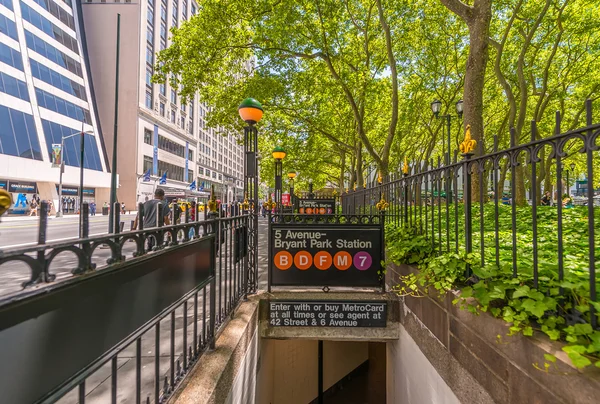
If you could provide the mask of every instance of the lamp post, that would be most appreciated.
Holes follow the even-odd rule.
[[[574,162],[573,164],[572,162],[569,167],[570,167],[570,171],[569,169],[566,170],[567,182],[566,186],[567,196],[568,197],[570,198],[570,180],[569,178],[570,172],[574,172],[575,166]]]
[[[280,146],[276,146],[272,151],[272,155],[275,161],[275,200],[277,212],[281,214],[281,206],[282,184],[282,162],[287,154],[284,149]]]
[[[442,106],[442,102],[436,99],[431,104],[431,108],[436,118],[446,118],[447,134],[447,154],[446,154],[444,145],[443,141],[442,144],[443,150],[442,150],[444,157],[446,166],[450,164],[451,142],[450,138],[451,136],[451,114],[444,115],[440,115],[441,108]],[[463,110],[463,100],[456,101],[456,111],[459,118],[462,118]]]
[[[295,172],[289,172],[288,175],[290,186],[290,201],[292,208],[292,212],[293,214],[294,200],[294,180],[297,175]]]
[[[314,198],[313,189],[313,182],[312,178],[310,179],[309,180],[309,193],[308,197],[310,198]]]
[[[244,291],[245,297],[248,292],[252,293],[256,291],[258,286],[258,275],[257,271],[258,259],[258,162],[257,153],[258,155],[258,131],[255,125],[262,119],[263,111],[261,104],[256,100],[252,98],[247,98],[241,102],[238,111],[241,118],[247,125],[244,129],[244,195],[250,195],[252,202],[250,206],[249,243],[249,252],[248,257]]]
[[[83,182],[84,174],[83,172],[84,168],[83,164],[84,156],[84,135],[87,134],[94,136],[93,131],[80,131],[70,135],[61,137],[61,155],[60,174],[59,179],[58,202],[58,207],[56,217],[63,217],[62,206],[62,187],[64,167],[64,140],[77,136],[81,136],[80,145],[80,150],[81,154],[80,161],[80,200],[79,202],[81,207],[83,199]],[[80,235],[81,233],[81,225],[80,227]]]
[[[449,165],[451,160],[450,158],[451,150],[451,114],[440,115],[441,108],[442,106],[442,102],[436,99],[431,104],[431,108],[436,118],[446,118],[447,136],[447,153],[445,152],[444,147],[444,142],[442,142],[442,152],[444,156],[445,165]],[[463,112],[463,103],[462,99],[456,102],[456,110],[458,118],[462,118]],[[446,181],[446,197],[448,201],[451,196],[450,181]]]

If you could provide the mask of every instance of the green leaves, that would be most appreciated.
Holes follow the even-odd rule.
[[[585,347],[581,345],[570,345],[562,347],[562,350],[567,353],[573,364],[575,366],[578,368],[583,368],[592,364],[592,362],[587,357],[583,355],[586,351]]]
[[[436,255],[431,246],[431,241],[420,235],[417,228],[404,228],[388,227],[386,235],[390,254],[403,263],[414,260],[420,271],[403,278],[404,285],[403,292],[418,296],[422,296],[432,289],[441,295],[452,289],[460,289],[460,296],[453,300],[453,304],[474,314],[486,311],[510,324],[509,335],[521,334],[525,336],[533,336],[535,330],[540,330],[552,340],[561,340],[567,343],[563,349],[576,367],[584,367],[593,364],[597,367],[600,360],[600,331],[593,330],[589,322],[590,314],[590,302],[600,313],[600,304],[589,301],[589,283],[586,278],[586,273],[581,275],[572,271],[565,273],[565,279],[559,282],[552,270],[539,267],[538,287],[534,289],[532,275],[520,271],[517,277],[513,277],[511,268],[499,269],[494,265],[479,267],[479,257],[474,254],[463,254],[447,253]],[[565,312],[574,311],[585,319],[585,323],[566,325]],[[465,274],[468,263],[479,278],[474,284],[467,286]],[[547,371],[551,363],[557,361],[554,356],[548,354],[543,370]]]

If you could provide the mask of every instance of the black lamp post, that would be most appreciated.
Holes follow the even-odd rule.
[[[436,99],[431,104],[431,108],[436,118],[446,118],[447,134],[447,155],[444,149],[444,144],[442,141],[442,152],[444,156],[445,165],[450,165],[451,145],[451,114],[440,115],[441,108],[442,106],[442,102]],[[463,103],[462,99],[456,102],[456,111],[459,118],[462,118],[463,112]],[[446,181],[446,198],[451,198],[450,181]]]
[[[313,189],[313,180],[311,179],[309,179],[309,193],[308,197],[310,198],[314,198]]]
[[[257,267],[258,263],[258,190],[258,160],[257,156],[258,150],[258,132],[255,125],[262,119],[263,111],[261,104],[256,100],[252,98],[247,98],[241,102],[238,111],[241,118],[245,121],[247,125],[244,129],[244,198],[250,195],[251,201],[249,213],[250,213],[249,236],[250,242],[248,258],[248,269],[247,273],[245,294],[256,292],[258,285]]]
[[[290,187],[290,203],[292,207],[292,211],[293,213],[294,201],[294,180],[297,175],[295,172],[289,172],[288,175]]]
[[[567,197],[571,198],[570,197],[570,181],[569,176],[570,172],[574,172],[575,166],[574,162],[573,164],[572,162],[569,167],[570,167],[570,171],[569,169],[566,170],[567,180],[566,189],[567,193]]]
[[[277,212],[281,214],[281,207],[282,185],[282,162],[287,154],[284,149],[280,146],[276,146],[272,151],[272,155],[275,161],[275,200]]]
[[[436,118],[446,118],[447,134],[447,153],[446,155],[444,144],[442,143],[443,150],[442,150],[444,157],[446,166],[450,164],[451,144],[451,124],[450,122],[451,118],[451,114],[444,115],[440,115],[441,108],[442,106],[442,102],[438,100],[434,100],[431,104],[431,108]],[[462,118],[463,110],[463,101],[459,100],[456,104],[456,111],[459,118]]]

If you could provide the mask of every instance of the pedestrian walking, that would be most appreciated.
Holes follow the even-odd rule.
[[[123,201],[121,204],[121,213],[124,214],[125,214],[125,204]]]
[[[162,214],[165,225],[170,225],[169,215],[170,211],[168,205],[164,199],[164,190],[160,189],[156,189],[154,197],[155,198],[144,203],[144,210],[143,208],[144,215],[143,219],[144,229],[155,227],[159,224],[157,222],[158,214]],[[156,240],[152,237],[148,237],[148,249],[151,250],[155,245]],[[138,211],[133,225],[132,230],[136,230],[138,225],[139,215]],[[162,203],[162,212],[157,211],[159,203]]]
[[[37,202],[33,197],[32,200],[30,203],[30,211],[29,216],[37,216],[38,206]]]
[[[90,210],[90,214],[91,216],[95,216],[96,212],[96,204],[94,200],[93,199],[89,206]]]

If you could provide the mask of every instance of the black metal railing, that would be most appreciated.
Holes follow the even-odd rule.
[[[170,397],[176,386],[206,349],[214,347],[216,335],[248,292],[248,229],[250,216],[237,205],[217,212],[209,212],[205,207],[203,220],[191,221],[188,209],[181,217],[181,222],[165,226],[162,215],[157,216],[158,227],[143,229],[143,204],[139,205],[139,230],[122,232],[123,225],[115,227],[115,233],[89,237],[88,205],[82,205],[82,239],[47,243],[48,205],[44,201],[41,206],[38,244],[30,247],[0,250],[0,276],[13,282],[0,299],[0,339],[4,358],[1,373],[36,375],[35,388],[3,378],[1,390],[7,402],[85,402],[87,398],[115,403],[127,394],[137,403],[146,402],[161,403]],[[55,353],[43,353],[39,361],[27,361],[36,339]],[[115,205],[113,223],[120,223],[119,208]],[[33,346],[23,346],[27,339]]]
[[[542,272],[555,274],[559,281],[563,280],[568,271],[575,271],[587,279],[589,287],[590,312],[589,321],[594,328],[599,328],[594,304],[597,300],[596,258],[598,254],[600,222],[594,220],[600,204],[600,197],[595,195],[594,186],[598,177],[594,175],[600,164],[597,141],[600,131],[600,124],[592,124],[592,103],[588,100],[586,104],[586,127],[561,133],[561,115],[556,113],[553,135],[545,138],[540,138],[535,120],[531,122],[529,143],[518,144],[516,130],[510,130],[510,147],[500,151],[496,135],[491,150],[485,154],[483,144],[478,144],[479,152],[477,157],[470,153],[462,154],[460,161],[455,150],[453,162],[447,165],[431,160],[414,163],[399,173],[391,174],[376,186],[342,194],[342,211],[346,214],[373,214],[377,212],[376,204],[383,198],[390,204],[385,218],[389,224],[410,227],[427,237],[436,253],[455,252],[477,253],[481,266],[493,265],[500,270],[510,271],[514,275],[531,272],[534,288],[538,287]],[[584,177],[587,182],[587,189],[583,198],[571,195],[572,182]],[[571,183],[565,185],[565,172],[570,177]]]

